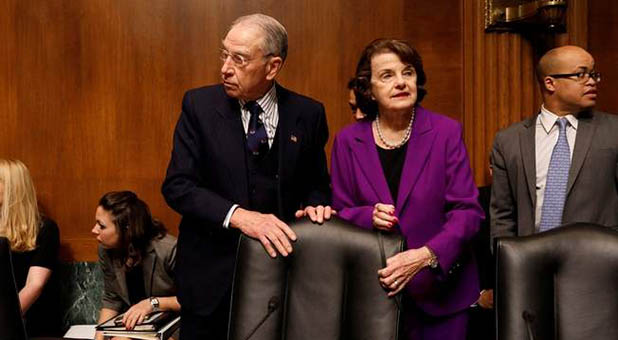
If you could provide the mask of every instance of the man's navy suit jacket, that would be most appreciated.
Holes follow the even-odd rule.
[[[168,204],[182,216],[179,231],[176,272],[179,302],[184,310],[201,315],[208,315],[215,309],[231,289],[237,246],[240,233],[235,229],[224,229],[222,225],[227,213],[235,203],[246,209],[250,209],[245,135],[238,100],[227,96],[221,84],[190,90],[184,95],[181,114],[175,130],[172,155],[162,188],[162,192]],[[277,86],[279,121],[276,133],[279,139],[278,158],[278,207],[276,215],[284,221],[292,221],[296,210],[304,206],[330,204],[329,179],[324,148],[329,136],[323,104]]]

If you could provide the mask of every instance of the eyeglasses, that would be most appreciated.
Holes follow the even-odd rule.
[[[220,58],[222,62],[224,62],[229,58],[227,57],[231,58],[231,59],[235,66],[240,67],[240,68],[245,67],[248,63],[257,58],[249,58],[239,54],[233,53],[221,48],[220,51]],[[274,55],[271,53],[263,56],[261,57],[264,58]]]
[[[547,75],[554,78],[567,78],[576,77],[576,81],[583,83],[587,82],[591,77],[597,83],[601,81],[601,74],[600,72],[592,71],[586,72],[588,71],[584,71],[580,72],[567,74],[553,74]]]

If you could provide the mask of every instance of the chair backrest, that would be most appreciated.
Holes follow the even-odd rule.
[[[26,340],[27,338],[24,325],[21,316],[21,310],[13,269],[9,241],[5,238],[0,236],[0,339],[5,340]]]
[[[237,257],[232,297],[228,340],[318,339],[323,340],[350,339],[368,339],[395,340],[398,336],[399,309],[396,299],[389,298],[378,282],[377,271],[383,267],[382,253],[387,258],[403,250],[405,246],[403,238],[395,234],[382,234],[361,229],[337,218],[333,218],[321,225],[314,224],[307,220],[302,220],[291,225],[298,237],[292,254],[285,258],[279,256],[275,259],[270,258],[258,241],[241,236]]]
[[[496,314],[498,339],[529,339],[529,330],[535,339],[618,339],[618,232],[609,228],[590,224],[579,223],[554,229],[547,232],[524,237],[498,239],[497,250]]]

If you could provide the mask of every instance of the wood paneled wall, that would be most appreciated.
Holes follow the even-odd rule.
[[[218,48],[229,23],[238,16],[261,11],[278,19],[289,29],[290,53],[279,80],[284,86],[322,101],[326,106],[331,136],[352,120],[347,108],[347,81],[353,73],[359,53],[367,43],[378,37],[395,37],[410,40],[422,54],[428,78],[428,94],[423,105],[459,120],[464,124],[465,139],[478,185],[489,184],[488,155],[496,131],[535,113],[541,101],[534,75],[536,52],[530,41],[518,34],[483,32],[483,0],[424,1],[420,0],[384,0],[378,3],[370,0],[145,0],[123,1],[89,0],[5,0],[0,3],[0,98],[0,157],[21,159],[28,164],[34,177],[43,210],[60,224],[64,259],[92,260],[96,258],[96,243],[90,234],[96,202],[105,191],[124,189],[135,190],[175,235],[179,218],[163,201],[160,188],[171,150],[171,139],[183,92],[190,88],[219,82]],[[570,0],[568,12],[568,33],[551,39],[555,45],[570,43],[589,47],[603,76],[599,97],[599,108],[618,113],[618,70],[615,66],[618,59],[618,30],[611,20],[618,15],[618,5],[612,0]]]
[[[598,48],[591,48],[591,53],[598,59],[597,64],[607,65],[609,73],[616,72],[615,67],[618,54],[614,48],[606,48],[618,42],[618,30],[610,27],[610,41],[605,38],[592,38],[610,26],[611,10],[616,13],[618,7],[610,0],[569,0],[567,12],[567,33],[551,36],[524,36],[518,33],[485,33],[483,29],[483,11],[484,1],[464,0],[463,20],[464,60],[464,112],[465,138],[475,175],[476,184],[480,186],[491,183],[488,165],[493,139],[496,132],[537,112],[542,101],[534,70],[539,57],[550,47],[571,44],[587,48],[590,40]],[[607,91],[618,90],[618,81],[604,76],[602,87]],[[602,109],[608,102],[604,98],[600,102]],[[602,47],[607,50],[597,54]],[[598,20],[598,16],[607,19]],[[589,13],[589,6],[594,10]],[[600,91],[599,98],[604,94]]]
[[[462,1],[385,0],[378,2],[367,0],[350,1],[342,0],[154,0],[114,1],[98,0],[4,0],[0,7],[0,157],[22,159],[31,169],[43,210],[60,224],[63,258],[78,260],[96,260],[96,243],[90,234],[97,200],[106,190],[133,189],[150,205],[153,211],[175,235],[179,218],[163,201],[160,188],[169,157],[173,129],[178,116],[183,92],[190,88],[219,82],[218,48],[229,23],[238,16],[258,11],[277,17],[289,30],[290,56],[279,79],[284,86],[322,101],[326,106],[331,136],[352,120],[347,108],[347,81],[352,74],[362,48],[376,37],[396,37],[410,40],[424,57],[429,93],[424,103],[427,107],[461,120],[463,115]]]
[[[489,154],[495,132],[531,114],[538,106],[534,76],[533,50],[530,43],[519,34],[513,33],[484,33],[484,1],[464,0],[464,7],[464,88],[464,116],[465,138],[475,175],[475,180],[479,186],[490,183],[489,170]]]
[[[618,1],[606,0],[591,0],[588,5],[589,18],[588,31],[588,48],[595,59],[596,67],[602,74],[602,81],[599,85],[597,107],[601,110],[613,113],[618,113],[618,26],[615,21],[618,16]]]

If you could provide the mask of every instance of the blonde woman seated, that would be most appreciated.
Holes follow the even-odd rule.
[[[176,255],[176,238],[168,234],[164,226],[158,221],[152,218],[149,208],[135,193],[128,191],[108,192],[100,200],[95,214],[96,222],[92,230],[99,244],[99,261],[104,274],[105,283],[99,322],[105,321],[121,313],[125,313],[122,321],[127,329],[131,329],[137,324],[143,321],[145,316],[155,311],[181,311],[176,296],[176,288],[174,280],[174,271]],[[102,332],[98,332],[95,339],[104,339]],[[177,332],[173,338],[178,339]]]
[[[39,213],[35,189],[28,169],[21,161],[0,159],[0,236],[5,237],[9,240],[12,254],[13,266],[22,313],[26,323],[27,332],[31,336],[50,336],[57,335],[61,331],[59,313],[49,313],[49,308],[58,305],[53,303],[54,292],[50,291],[48,283],[57,264],[59,244],[59,230],[54,221],[44,217]]]

